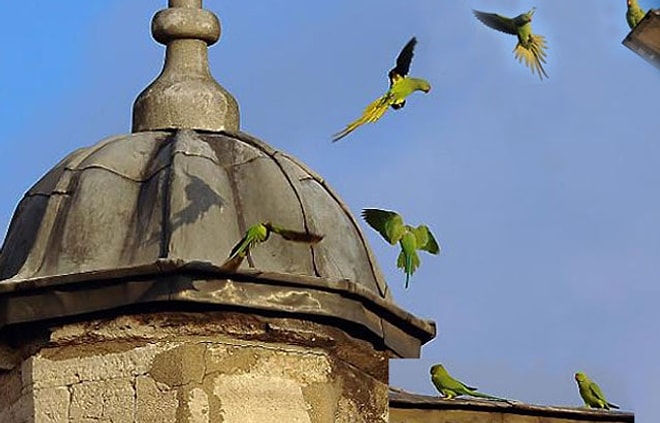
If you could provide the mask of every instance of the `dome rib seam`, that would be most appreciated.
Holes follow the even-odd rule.
[[[297,188],[292,181],[290,176],[285,170],[282,165],[280,161],[280,157],[287,157],[278,152],[275,152],[272,157],[273,161],[276,163],[280,170],[287,180],[297,198],[299,204],[303,219],[303,224],[307,233],[311,233],[309,227],[307,220],[307,216],[303,202],[300,194]],[[314,272],[317,277],[321,277],[316,261],[316,256],[314,246],[310,245],[309,247],[311,252],[312,258],[312,263],[314,270]]]

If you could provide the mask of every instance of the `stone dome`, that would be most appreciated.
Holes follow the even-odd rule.
[[[136,98],[133,110],[133,134],[113,137],[74,152],[62,160],[28,191],[16,210],[0,255],[0,335],[13,325],[110,313],[141,313],[150,308],[210,310],[238,310],[251,316],[262,313],[290,318],[321,319],[338,323],[341,329],[403,357],[418,357],[421,345],[435,336],[435,323],[418,318],[395,305],[355,217],[321,178],[295,159],[240,131],[239,107],[235,99],[212,78],[208,65],[207,47],[220,39],[220,22],[214,14],[202,8],[202,0],[169,0],[169,7],[155,14],[151,29],[156,40],[167,45],[164,67],[160,75]],[[221,266],[249,226],[267,221],[298,231],[325,235],[322,241],[314,245],[293,243],[274,235],[254,249],[238,270]]]
[[[385,298],[389,296],[386,284],[355,219],[338,197],[319,176],[295,159],[243,133],[208,133],[184,129],[180,130],[143,132],[106,139],[91,147],[79,149],[60,162],[29,190],[19,205],[0,255],[0,279],[29,279],[138,266],[164,259],[208,262],[219,267],[226,259],[231,249],[250,225],[263,221],[270,221],[295,230],[322,234],[326,237],[316,245],[292,243],[274,235],[254,249],[241,268],[252,267],[261,271],[350,280]]]

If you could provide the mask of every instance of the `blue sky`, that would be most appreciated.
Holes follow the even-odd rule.
[[[221,16],[223,37],[209,52],[213,74],[241,103],[242,129],[297,157],[321,174],[357,215],[363,206],[399,210],[411,224],[428,223],[444,250],[438,257],[425,255],[408,291],[403,291],[403,275],[394,267],[397,251],[384,243],[374,231],[364,228],[399,304],[416,315],[437,320],[439,337],[424,347],[421,360],[399,360],[392,363],[391,384],[433,395],[427,367],[442,361],[454,375],[488,392],[533,403],[577,406],[581,403],[571,374],[581,369],[598,381],[610,400],[636,413],[640,422],[660,421],[656,398],[660,398],[660,341],[657,326],[660,321],[660,149],[658,131],[660,72],[620,44],[627,32],[624,1],[582,0],[579,7],[568,1],[410,0],[402,14],[400,0],[311,2],[304,0],[282,2],[206,0],[205,5]],[[160,71],[164,50],[149,37],[150,18],[165,1],[51,2],[27,0],[1,3],[0,52],[0,117],[3,131],[0,158],[0,240],[21,196],[39,177],[72,150],[130,130],[131,105],[136,96]],[[330,135],[343,127],[387,87],[386,75],[402,45],[414,34],[419,40],[410,74],[427,78],[434,87],[430,94],[415,93],[402,111],[388,112],[378,124],[362,127],[337,144],[330,143]],[[473,18],[470,8],[515,15],[537,5],[533,29],[548,38],[548,79],[542,82],[512,57],[515,38],[486,28]],[[658,6],[657,2],[640,0],[643,7]]]

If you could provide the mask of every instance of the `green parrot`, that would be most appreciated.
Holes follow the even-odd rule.
[[[451,399],[463,395],[499,401],[510,402],[510,400],[505,399],[478,392],[477,393],[477,388],[468,386],[452,377],[447,371],[442,364],[435,364],[430,368],[431,380],[436,389],[442,394],[445,399]]]
[[[631,29],[634,29],[636,25],[640,22],[645,15],[645,12],[640,7],[637,0],[627,0],[627,7],[626,18],[629,25]]]
[[[577,372],[574,376],[578,386],[580,394],[586,406],[593,408],[610,409],[610,408],[619,409],[620,407],[607,401],[600,387],[583,372]]]
[[[406,279],[405,288],[408,288],[410,277],[420,265],[420,260],[416,250],[424,250],[432,254],[438,254],[440,249],[432,233],[426,225],[420,225],[415,228],[404,224],[401,216],[395,212],[386,210],[376,209],[364,209],[362,212],[363,219],[374,229],[381,234],[384,239],[392,245],[399,241],[401,251],[397,260],[397,267],[403,269],[406,274]]]
[[[243,237],[232,249],[228,258],[221,267],[226,270],[235,271],[241,264],[244,259],[257,244],[265,242],[269,237],[272,232],[277,234],[290,241],[313,244],[320,242],[324,236],[306,232],[302,232],[286,229],[275,225],[270,222],[262,222],[249,227]]]
[[[388,76],[390,85],[388,91],[383,95],[368,105],[364,110],[361,117],[347,125],[345,129],[333,135],[332,141],[335,142],[346,136],[363,124],[376,122],[381,118],[390,106],[396,110],[404,107],[406,102],[406,98],[415,91],[422,91],[427,93],[431,90],[431,86],[429,82],[423,79],[409,77],[407,76],[413,56],[414,48],[417,42],[414,36],[404,47],[397,58],[395,67],[389,71]]]
[[[534,14],[536,8],[532,8],[529,12],[521,14],[513,18],[506,17],[493,13],[489,13],[473,10],[474,16],[487,26],[493,29],[506,33],[518,36],[518,42],[513,51],[516,59],[531,69],[532,73],[537,73],[541,81],[544,77],[549,78],[542,65],[545,62],[547,45],[544,36],[533,34],[531,28],[532,15]]]

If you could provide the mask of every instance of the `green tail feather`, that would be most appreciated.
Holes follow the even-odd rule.
[[[405,283],[405,289],[408,289],[410,276],[414,272],[413,263],[413,256],[409,254],[406,254],[405,250],[402,249],[397,259],[397,267],[405,271],[406,276]]]
[[[410,275],[412,272],[412,257],[409,253],[406,256],[406,280],[405,289],[407,290],[409,286],[409,281]]]
[[[510,400],[503,398],[494,396],[479,392],[475,391],[472,391],[468,394],[474,397],[482,398],[487,399],[498,401],[506,402],[510,402]]]

